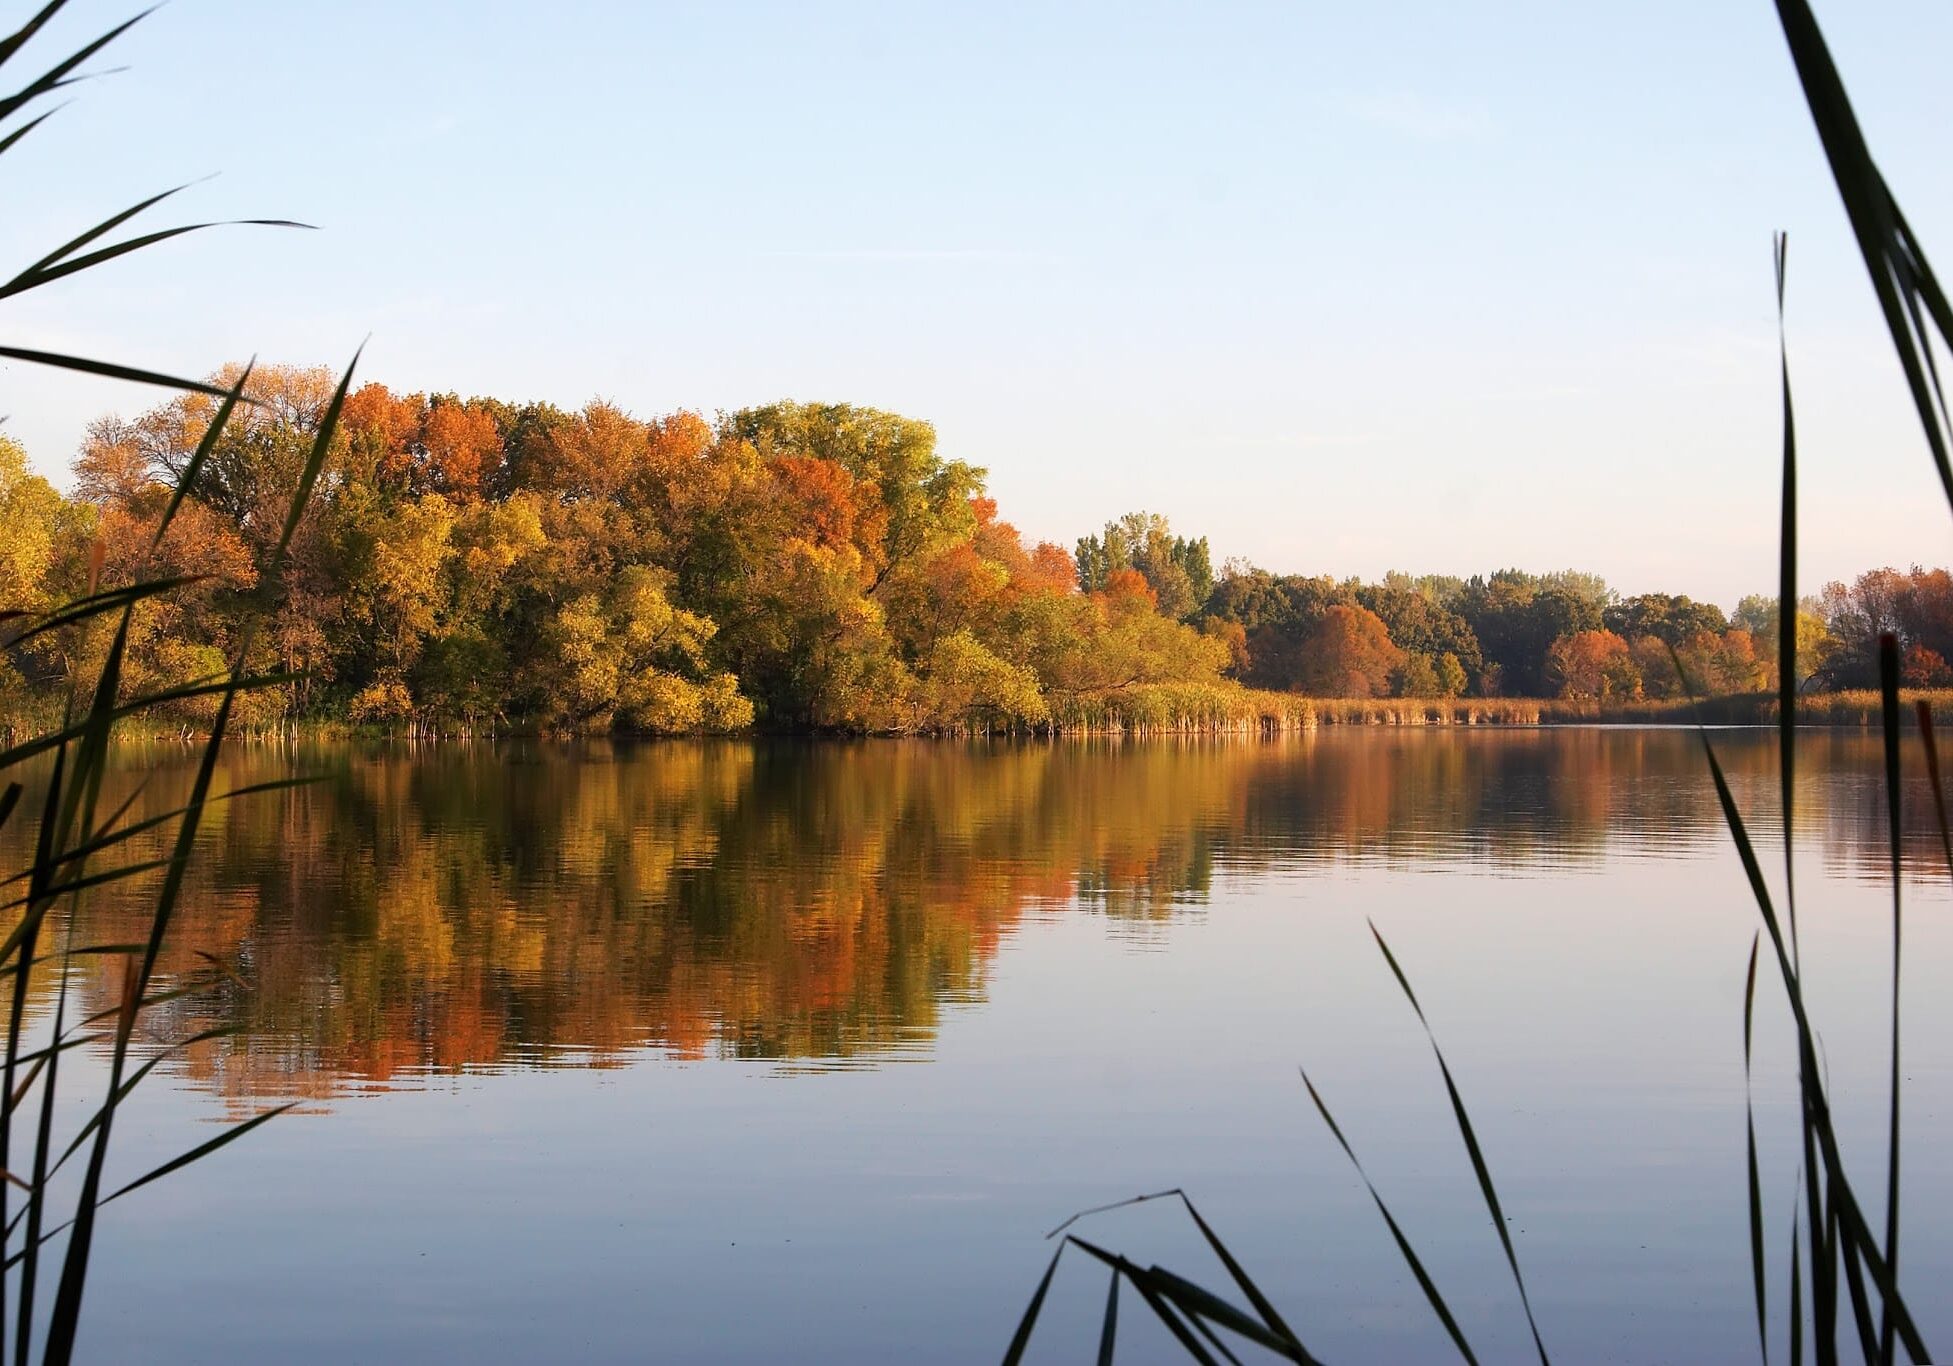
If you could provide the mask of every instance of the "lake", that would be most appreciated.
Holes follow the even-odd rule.
[[[124,1113],[111,1166],[127,1178],[276,1101],[300,1108],[105,1212],[83,1321],[91,1362],[996,1361],[1052,1250],[1042,1235],[1076,1209],[1182,1185],[1316,1353],[1332,1362],[1454,1360],[1357,1176],[1309,1103],[1296,1071],[1305,1066],[1487,1361],[1525,1359],[1527,1331],[1423,1034],[1369,935],[1374,921],[1410,974],[1465,1095],[1500,1187],[1548,1346],[1565,1361],[1745,1361],[1756,1353],[1746,1228],[1741,998],[1755,914],[1692,732],[1665,730],[1328,730],[1260,742],[788,742],[232,747],[220,787],[309,772],[321,781],[214,810],[166,967],[185,972],[213,952],[228,971],[222,991],[155,1011],[159,1037],[236,1026],[163,1067]],[[1881,1191],[1891,912],[1876,737],[1816,732],[1803,741],[1798,814],[1804,950],[1845,1143],[1873,1208]],[[1949,897],[1916,749],[1908,748],[1905,1279],[1929,1343],[1952,1342],[1953,1182]],[[1756,1088],[1776,1313],[1787,1283],[1796,1134],[1788,1011],[1764,968]],[[1208,1282],[1222,1276],[1180,1213],[1163,1202],[1094,1218],[1087,1236]],[[1039,1361],[1090,1358],[1105,1282],[1068,1257],[1034,1343]],[[1773,735],[1733,730],[1714,736],[1779,882]],[[135,810],[159,810],[189,785],[189,751],[126,749],[124,780],[158,769]],[[1121,1360],[1179,1360],[1129,1296]],[[127,937],[131,906],[106,896],[92,905],[103,938]],[[80,983],[95,1005],[115,999],[105,968]],[[64,1088],[98,1080],[98,1058],[63,1076]]]

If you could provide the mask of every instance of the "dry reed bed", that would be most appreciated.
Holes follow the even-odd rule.
[[[1694,705],[1686,700],[1650,700],[1620,703],[1585,700],[1513,698],[1391,698],[1337,699],[1199,685],[1155,685],[1055,704],[1047,730],[1062,734],[1270,734],[1332,726],[1544,726],[1594,724],[1643,725],[1776,725],[1780,708],[1775,694],[1750,694],[1708,698]],[[1809,694],[1799,700],[1797,723],[1802,728],[1869,728],[1878,724],[1881,698],[1872,690]],[[1906,690],[1902,714],[1911,725],[1914,701],[1927,703],[1937,724],[1953,727],[1953,689]]]

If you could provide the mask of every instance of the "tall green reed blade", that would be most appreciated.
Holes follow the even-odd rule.
[[[26,362],[119,380],[205,394],[221,399],[228,392],[224,388],[210,383],[116,363],[29,348],[0,345],[0,356]]]
[[[173,1057],[177,1056],[199,1044],[233,1036],[241,1032],[241,1025],[223,1025],[202,1030],[177,1040],[158,1050],[145,1060],[139,1068],[123,1082],[113,1098],[117,1105],[127,1099],[150,1073]],[[53,1170],[58,1171],[76,1154],[96,1131],[108,1106],[105,1102],[74,1134],[55,1163]]]
[[[167,239],[212,227],[246,225],[309,228],[313,225],[274,219],[249,219],[195,224],[160,230],[79,256],[75,253],[165,200],[190,187],[191,181],[152,195],[90,227],[36,261],[0,286],[0,298],[24,292]]]
[[[1059,1262],[1069,1244],[1061,1242],[1052,1257],[1032,1296],[1005,1352],[1001,1366],[1019,1366],[1048,1293]]]
[[[248,1133],[296,1107],[299,1102],[293,1101],[266,1110],[250,1119],[227,1128],[223,1132],[190,1150],[173,1158],[117,1189],[99,1203],[106,1204],[121,1198],[146,1185],[207,1156],[243,1137]]]
[[[1427,1018],[1400,964],[1374,924],[1370,922],[1369,927],[1379,948],[1425,1031],[1439,1065],[1458,1127],[1468,1152],[1480,1190],[1515,1281],[1542,1366],[1549,1366],[1547,1354],[1536,1323],[1507,1223],[1490,1172],[1460,1093]]]
[[[1177,1188],[1133,1197],[1077,1212],[1048,1233],[1047,1238],[1065,1237],[1060,1247],[1075,1245],[1110,1268],[1115,1279],[1123,1276],[1197,1360],[1212,1359],[1195,1338],[1196,1334],[1230,1363],[1239,1360],[1215,1330],[1224,1328],[1299,1366],[1322,1366],[1295,1334],[1183,1190]],[[1252,1314],[1187,1279],[1161,1267],[1144,1268],[1073,1235],[1064,1237],[1069,1229],[1086,1218],[1160,1199],[1178,1199],[1254,1310]],[[1020,1358],[1058,1261],[1055,1255],[1006,1353],[1006,1366]]]
[[[111,831],[114,819],[109,820],[95,837],[54,858],[53,863],[57,868],[118,846],[146,832],[174,822],[186,813],[186,807],[177,807]],[[282,779],[268,780],[231,789],[207,798],[206,809],[215,804],[270,792],[313,785],[321,780],[315,775],[302,775]],[[29,878],[30,873],[18,873],[0,880],[1,888]],[[157,868],[166,865],[167,859],[158,859],[144,867]],[[131,951],[139,951],[142,946],[137,944]]]
[[[1950,823],[1941,774],[1931,706],[1928,701],[1921,699],[1915,702],[1918,728],[1925,757],[1943,853],[1949,874],[1953,874],[1953,823]]]
[[[1778,608],[1778,743],[1785,899],[1792,967],[1801,973],[1801,953],[1795,881],[1795,781],[1798,684],[1797,669],[1797,477],[1794,403],[1788,370],[1786,311],[1788,236],[1781,232],[1775,235],[1773,255],[1779,335],[1780,382],[1783,437],[1781,482]],[[1836,1301],[1835,1264],[1830,1257],[1819,1258],[1816,1240],[1824,1223],[1815,1136],[1808,1124],[1801,1124],[1800,1138],[1812,1250],[1813,1302],[1821,1322],[1834,1322]],[[1820,1362],[1829,1362],[1835,1338],[1829,1330],[1818,1336]]]
[[[1896,637],[1888,632],[1880,635],[1879,663],[1892,906],[1892,958],[1887,1209],[1884,1256],[1895,1277],[1899,1266],[1901,1162],[1901,1046],[1902,876],[1901,745],[1899,695],[1899,663]],[[1878,1360],[1887,1364],[1893,1360],[1894,1337],[1889,1305],[1881,1307]]]
[[[32,901],[23,914],[22,920],[9,942],[19,944],[5,1045],[4,1084],[0,1086],[0,1168],[12,1170],[12,1137],[14,1112],[25,1096],[25,1087],[17,1085],[25,1005],[44,904]],[[67,747],[57,751],[42,805],[42,814],[36,836],[32,886],[44,886],[66,774]],[[8,1332],[4,1295],[7,1288],[4,1273],[0,1271],[0,1359],[4,1359]],[[7,1186],[0,1182],[0,1221],[7,1221]],[[25,1212],[31,1215],[41,1200],[40,1192],[29,1190]]]
[[[111,44],[137,23],[155,11],[153,6],[140,12],[79,49],[12,95],[0,99],[0,119],[6,118],[45,95],[83,78],[72,74],[87,60]],[[60,6],[50,5],[25,28],[17,32],[0,55],[0,62],[10,59],[18,48],[46,16],[50,15]]]
[[[1313,1360],[1286,1339],[1275,1334],[1263,1323],[1201,1286],[1155,1264],[1146,1271],[1146,1278],[1195,1323],[1226,1355],[1233,1356],[1211,1331],[1211,1324],[1224,1327],[1291,1361]]]
[[[0,948],[0,971],[9,971],[13,988],[0,1098],[0,1170],[9,1171],[14,1121],[36,1084],[42,1101],[26,1206],[9,1218],[4,1182],[0,1182],[0,1225],[9,1240],[23,1227],[26,1241],[4,1263],[21,1271],[17,1315],[8,1313],[9,1277],[0,1271],[0,1361],[8,1358],[7,1332],[15,1329],[12,1357],[24,1366],[33,1351],[37,1271],[41,1245],[64,1230],[69,1239],[47,1321],[42,1360],[61,1364],[71,1358],[98,1207],[218,1150],[282,1112],[276,1109],[236,1126],[102,1197],[103,1161],[118,1106],[171,1048],[127,1074],[132,1040],[139,1012],[203,989],[208,984],[149,989],[203,812],[209,802],[249,792],[211,793],[215,762],[239,693],[290,680],[245,674],[257,624],[272,604],[285,555],[325,462],[351,375],[348,369],[300,478],[278,547],[261,573],[259,609],[236,641],[234,661],[223,678],[158,690],[123,700],[121,672],[133,613],[141,600],[166,594],[190,580],[156,579],[101,593],[91,572],[88,595],[60,611],[28,619],[7,646],[100,617],[120,617],[101,672],[86,702],[73,691],[57,731],[0,751],[0,770],[51,750],[53,760],[31,864],[21,878],[28,886],[15,905],[22,913]],[[125,717],[174,699],[217,695],[217,711],[190,800],[174,812],[117,830],[130,801],[99,823],[96,818],[112,730]],[[145,942],[128,947],[121,1001],[68,1029],[68,964],[77,953],[107,953],[118,946],[75,944],[76,912],[70,911],[62,953],[38,953],[49,913],[62,901],[77,909],[86,888],[161,869],[163,877]],[[0,357],[213,396],[222,406],[158,523],[152,555],[237,403],[252,401],[243,391],[250,372],[230,387],[104,360],[11,345],[0,347]],[[0,298],[16,295],[215,224],[177,226],[104,242],[117,228],[175,191],[146,199],[83,232],[0,284]],[[60,1053],[71,1047],[104,1039],[92,1029],[111,1019],[109,1088],[100,1110],[66,1151],[49,1166]],[[146,10],[109,30],[0,99],[0,122],[84,76],[80,68],[150,12]],[[23,1051],[22,1014],[33,971],[43,963],[60,972],[53,1038],[45,1048]],[[90,870],[88,863],[143,829],[174,819],[177,835],[169,859]],[[72,1219],[58,1230],[46,1230],[47,1180],[85,1141],[89,1160]],[[66,3],[50,0],[0,42],[0,68],[6,68]],[[0,152],[7,151],[54,112],[49,108],[0,137]],[[22,788],[15,782],[0,792],[0,823],[12,815]],[[270,225],[304,226],[284,220],[243,220]],[[0,614],[10,630],[17,613]]]
[[[1201,1215],[1184,1191],[1177,1191],[1188,1213],[1213,1251],[1269,1328],[1281,1336],[1306,1366],[1318,1366],[1314,1358],[1278,1312],[1273,1304],[1248,1275],[1245,1269]]]
[[[106,718],[117,700],[133,605],[125,604],[76,743],[72,776],[51,795],[42,822],[23,926],[30,931],[22,941],[15,989],[22,998],[27,992],[39,929],[56,900],[52,853],[68,846],[71,830],[92,826],[110,723]],[[52,1058],[42,1093],[34,1160],[35,1181],[27,1208],[27,1240],[23,1247],[15,1361],[24,1366],[29,1358],[34,1300],[45,1200],[40,1198],[51,1137],[52,1110],[58,1070]],[[61,976],[56,1038],[65,1013],[67,976]],[[10,1052],[18,1047],[21,1023],[17,1011],[7,1040]],[[0,1157],[11,1162],[10,1145],[0,1141]],[[11,1074],[8,1079],[8,1102],[14,1098]]]
[[[50,1175],[49,1156],[53,1145],[52,1124],[58,1085],[60,1054],[53,1053],[49,1056],[45,1082],[40,1093],[40,1110],[35,1139],[30,1195],[44,1191]],[[34,1287],[38,1258],[30,1255],[24,1263],[18,1300],[17,1355],[18,1366],[26,1366],[31,1339]],[[46,1200],[30,1197],[24,1234],[26,1250],[38,1250]],[[65,970],[60,974],[52,1036],[58,1041],[64,1030],[70,976]],[[67,929],[71,944],[75,921],[71,916]]]
[[[1793,964],[1801,965],[1794,874],[1795,747],[1797,687],[1797,498],[1795,420],[1789,373],[1785,316],[1788,238],[1780,231],[1773,240],[1779,339],[1783,440],[1781,482],[1778,617],[1778,723],[1781,813],[1785,876],[1785,902],[1790,931]]]
[[[4,154],[58,110],[50,109],[32,119],[0,138],[0,154]]]
[[[1872,158],[1841,79],[1807,0],[1776,0],[1779,17],[1816,129],[1894,344],[1949,504],[1953,504],[1953,459],[1948,459],[1953,423],[1938,376],[1928,321],[1944,346],[1953,340],[1953,312],[1919,243]]]
[[[1853,1242],[1842,1238],[1838,1217],[1838,1201],[1835,1194],[1837,1179],[1834,1174],[1829,1178],[1834,1192],[1827,1200],[1827,1214],[1834,1222],[1830,1237],[1837,1250],[1843,1266],[1853,1326],[1858,1334],[1861,1357],[1867,1363],[1877,1361],[1877,1332],[1866,1287],[1861,1248]]]
[[[1260,1317],[1260,1330],[1282,1344],[1276,1349],[1307,1366],[1315,1366],[1315,1360],[1266,1295],[1248,1274],[1243,1265],[1204,1218],[1183,1189],[1174,1188],[1141,1195],[1080,1211],[1069,1217],[1047,1234],[1047,1238],[1056,1237],[1083,1220],[1098,1215],[1161,1199],[1178,1199],[1208,1245]]]
[[[351,383],[364,349],[364,342],[356,350],[321,419],[313,444],[294,491],[282,533],[272,557],[272,582],[282,572],[287,552],[328,458]]]
[[[0,297],[32,286],[22,283],[31,281],[50,267],[62,262],[84,247],[152,207],[180,193],[194,182],[187,182],[154,194],[111,216],[58,247],[24,269],[4,285],[0,285]]]
[[[1792,1012],[1798,1042],[1804,1123],[1814,1139],[1825,1173],[1825,1195],[1820,1205],[1825,1223],[1834,1226],[1847,1258],[1862,1258],[1863,1269],[1892,1310],[1896,1334],[1916,1360],[1931,1360],[1847,1177],[1837,1141],[1817,1059],[1815,1036],[1802,995],[1800,977],[1791,963],[1785,938],[1751,841],[1706,731],[1698,728],[1721,810],[1770,939]],[[1814,1348],[1820,1360],[1826,1359],[1828,1331],[1823,1292],[1827,1279],[1819,1265],[1813,1265],[1814,1312],[1817,1316]],[[1838,1251],[1831,1247],[1826,1257],[1834,1277]],[[1835,1298],[1835,1279],[1830,1280],[1831,1293]]]
[[[120,257],[181,236],[221,226],[260,226],[311,229],[314,225],[288,220],[264,219],[233,219],[202,222],[153,231],[56,264],[38,264],[0,286],[0,299],[22,293]],[[79,240],[86,240],[107,229],[99,225]]]
[[[1156,1277],[1121,1256],[1110,1252],[1074,1235],[1069,1235],[1067,1241],[1128,1279],[1154,1314],[1173,1335],[1187,1353],[1205,1366],[1219,1366],[1200,1338],[1205,1335],[1231,1362],[1237,1359],[1208,1332],[1197,1316],[1190,1314],[1184,1319],[1160,1290]],[[1200,1336],[1196,1336],[1196,1327],[1188,1327],[1188,1319],[1200,1330]]]
[[[153,709],[168,702],[220,695],[232,690],[242,693],[289,685],[303,678],[303,673],[282,672],[221,681],[184,684],[144,694],[112,708],[112,719],[118,721]],[[16,763],[82,738],[86,733],[89,721],[65,724],[60,730],[17,745],[0,755],[0,765]],[[4,956],[6,948],[0,948],[0,957]]]
[[[1793,1199],[1791,1225],[1788,1353],[1790,1366],[1802,1366],[1804,1321],[1802,1299],[1802,1281],[1800,1269],[1800,1205]]]
[[[121,673],[134,606],[132,602],[123,605],[118,624],[75,745],[73,774],[44,820],[35,877],[30,881],[29,917],[44,918],[56,900],[52,852],[68,848],[73,830],[92,828],[116,700],[121,689]],[[17,1366],[26,1366],[29,1358],[45,1201],[42,1197],[58,1073],[52,1061],[40,1095],[41,1107],[35,1147],[36,1193],[30,1197],[21,1264],[21,1279],[15,1340]],[[32,941],[22,944],[19,988],[24,993],[33,957]],[[67,977],[63,972],[58,997],[56,1039],[65,1016]],[[20,1036],[17,1024],[8,1041],[13,1046]]]
[[[1760,936],[1759,930],[1753,936],[1745,982],[1743,1017],[1748,1205],[1753,1281],[1761,1360],[1768,1366],[1769,1354],[1764,1229],[1752,1090],[1753,1022],[1755,988]]]
[[[17,30],[0,41],[0,66],[4,64],[56,14],[65,6],[68,0],[50,0]]]
[[[1110,1275],[1107,1300],[1102,1325],[1097,1361],[1099,1366],[1113,1366],[1115,1355],[1119,1288],[1121,1276],[1115,1271]]]
[[[1166,1326],[1186,1352],[1203,1366],[1219,1366],[1218,1362],[1160,1295],[1142,1284],[1135,1283],[1135,1288],[1158,1319]]]
[[[126,1007],[117,1019],[110,1064],[109,1092],[91,1148],[47,1331],[46,1360],[66,1363],[73,1354],[98,1207],[104,1166],[129,1055],[135,1017],[154,972],[179,897],[224,739],[254,641],[257,624],[268,613],[281,576],[284,558],[328,457],[358,358],[357,353],[343,376],[322,419],[313,446],[293,493],[283,533],[259,579],[260,609],[241,632],[229,677],[219,693],[219,703],[178,832],[174,854],[156,899],[148,941],[137,968],[132,972]],[[214,1151],[231,1138],[205,1144],[143,1181]],[[240,1136],[272,1116],[270,1112],[232,1130],[231,1137]]]
[[[70,875],[64,880],[49,884],[46,895],[51,899],[74,895],[88,889],[119,881],[129,880],[167,867],[171,860],[164,858],[123,865],[94,873]],[[31,893],[0,903],[0,912],[24,908],[32,903]]]
[[[229,1128],[210,1140],[170,1160],[97,1201],[96,1208],[105,1206],[230,1144],[255,1129],[297,1107],[300,1102],[293,1101],[274,1107]],[[43,1233],[35,1247],[45,1244],[73,1227],[77,1220],[71,1219]],[[6,1259],[5,1268],[10,1270],[25,1259],[28,1252],[24,1249]]]
[[[255,356],[244,367],[235,384],[223,399],[204,435],[180,475],[157,525],[151,544],[152,553],[160,546],[183,501],[193,490],[212,451],[227,425],[238,402],[242,399],[256,363]]]
[[[34,624],[10,638],[6,647],[12,649],[38,637],[105,614],[109,611],[150,598],[164,595],[176,588],[203,581],[207,576],[188,575],[144,581],[120,588],[92,592],[34,620]],[[0,766],[19,762],[17,748],[0,751]]]
[[[1463,1359],[1472,1366],[1476,1366],[1477,1360],[1455,1318],[1394,1217],[1389,1210],[1307,1074],[1303,1070],[1300,1075],[1320,1115],[1364,1182],[1416,1281]]]

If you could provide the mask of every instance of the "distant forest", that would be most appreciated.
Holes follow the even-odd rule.
[[[602,402],[571,413],[547,404],[409,394],[371,383],[349,395],[328,471],[301,527],[251,667],[297,675],[289,687],[248,695],[247,725],[313,720],[439,731],[683,732],[767,729],[915,733],[1052,727],[1090,702],[1154,687],[1339,697],[1556,697],[1624,702],[1682,695],[1676,658],[1700,694],[1754,693],[1776,687],[1776,601],[1747,597],[1733,612],[1677,594],[1619,595],[1591,573],[1506,570],[1469,578],[1389,574],[1380,582],[1280,574],[1232,560],[1217,569],[1206,537],[1177,534],[1162,515],[1131,512],[1067,547],[1026,543],[985,494],[983,469],[939,456],[931,424],[866,407],[780,403],[707,419],[687,411],[644,421]],[[196,581],[138,607],[128,647],[127,686],[145,688],[221,674],[335,383],[326,370],[263,366],[252,375],[252,396],[194,478],[190,501],[153,554],[149,537],[216,406],[201,394],[93,424],[75,460],[71,498],[31,473],[19,444],[0,436],[0,613],[41,611],[102,584],[181,574]],[[1909,686],[1953,686],[1953,580],[1945,569],[1874,570],[1804,601],[1794,623],[1800,683],[1813,690],[1874,686],[1878,633],[1897,632]],[[73,678],[91,677],[108,642],[104,627],[0,645],[0,725],[45,726]],[[208,700],[186,699],[168,722],[194,728]]]

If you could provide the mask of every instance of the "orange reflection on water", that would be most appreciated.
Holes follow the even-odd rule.
[[[1436,871],[1463,862],[1522,875],[1725,840],[1691,733],[1589,730],[1504,732],[1328,731],[1268,741],[961,745],[912,742],[666,742],[633,746],[231,747],[219,789],[301,772],[320,775],[314,786],[211,808],[163,970],[189,974],[214,953],[230,972],[215,991],[157,1009],[151,1022],[162,1038],[227,1024],[239,1032],[186,1051],[183,1072],[240,1104],[508,1066],[613,1066],[648,1049],[676,1059],[753,1058],[833,1067],[926,1055],[945,1004],[980,1000],[997,947],[1023,915],[1082,909],[1136,932],[1203,901],[1218,874],[1333,867],[1352,858]],[[1874,738],[1823,734],[1803,757],[1803,819],[1834,858],[1875,876],[1884,846]],[[151,773],[128,818],[166,809],[188,789],[191,759],[173,749],[126,750],[111,805]],[[1718,740],[1762,836],[1773,826],[1774,750],[1768,736],[1725,734]],[[88,932],[99,942],[140,937],[140,887],[90,903]],[[1938,858],[1919,790],[1908,857]],[[97,961],[82,990],[95,1003],[112,1001],[112,969]]]

